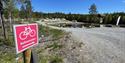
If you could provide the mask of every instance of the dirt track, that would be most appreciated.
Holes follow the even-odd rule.
[[[105,28],[93,28],[89,29],[77,28],[67,28],[63,29],[65,30],[72,33],[72,37],[73,36],[75,40],[82,42],[85,44],[85,48],[84,46],[83,51],[79,52],[85,56],[82,58],[84,63],[125,63],[125,28],[107,28],[103,27]]]

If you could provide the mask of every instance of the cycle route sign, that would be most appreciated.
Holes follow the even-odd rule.
[[[29,48],[34,46],[38,44],[38,25],[35,23],[31,24],[25,24],[13,25],[14,32],[15,42],[16,46],[16,50],[17,54],[22,52]]]

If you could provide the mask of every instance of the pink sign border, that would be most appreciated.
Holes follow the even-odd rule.
[[[37,23],[34,23],[30,24],[17,24],[13,25],[14,36],[16,48],[16,52],[17,54],[22,52],[25,51],[25,50],[30,48],[36,45],[38,45],[38,39],[39,41],[38,36],[38,24]],[[18,51],[18,49],[17,39],[16,32],[16,27],[23,26],[27,26],[28,25],[36,25],[37,35],[37,40],[38,38],[37,43],[33,44],[33,45],[21,50],[22,51]]]

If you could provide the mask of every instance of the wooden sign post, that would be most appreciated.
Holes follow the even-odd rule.
[[[28,49],[24,51],[23,54],[24,59],[24,63],[31,63],[31,49]]]
[[[15,39],[16,46],[16,50],[17,54],[23,52],[24,62],[25,63],[32,63],[30,62],[31,60],[31,55],[32,51],[31,53],[32,50],[30,48],[38,44],[38,26],[35,22],[34,24],[25,24],[15,25],[13,26]]]

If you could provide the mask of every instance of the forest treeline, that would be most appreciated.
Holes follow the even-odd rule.
[[[119,24],[124,24],[125,26],[125,12],[121,12],[107,13],[100,14],[98,11],[96,4],[89,5],[91,6],[89,7],[88,12],[90,13],[86,14],[76,14],[70,13],[66,14],[61,12],[50,13],[46,13],[42,12],[34,11],[33,10],[32,4],[30,0],[20,0],[22,3],[20,7],[19,7],[14,4],[15,0],[10,1],[9,3],[9,1],[5,3],[8,3],[7,6],[8,4],[7,8],[3,8],[4,10],[4,16],[6,19],[10,19],[10,23],[12,18],[15,19],[27,19],[29,20],[35,18],[35,19],[48,18],[64,18],[71,21],[73,20],[77,20],[78,22],[93,23],[100,23],[100,19],[104,20],[103,21],[102,24],[116,24],[118,17],[121,16],[121,18]]]
[[[120,23],[118,23],[123,25],[124,24],[125,26],[125,13],[123,12],[108,13],[100,14],[93,14],[95,15],[91,14],[75,14],[69,13],[67,14],[59,12],[51,13],[36,12],[32,12],[32,18],[37,18],[38,19],[45,18],[43,19],[47,18],[51,18],[49,19],[54,18],[64,18],[71,21],[73,20],[77,20],[78,22],[93,23],[99,23],[100,22],[100,18],[103,18],[103,24],[116,24],[118,17],[121,16]],[[25,11],[20,11],[22,10],[19,11],[18,9],[14,9],[16,10],[13,12],[13,18],[15,18],[26,19],[27,15]],[[8,17],[8,15],[6,11],[5,10],[4,14],[7,19]],[[100,16],[101,15],[103,16]]]

